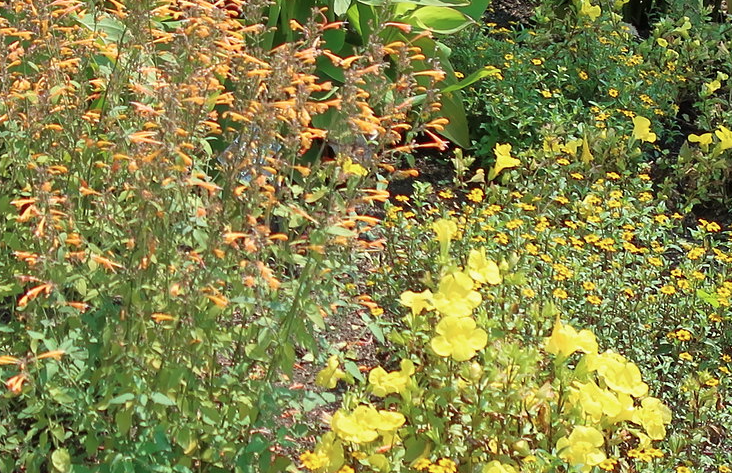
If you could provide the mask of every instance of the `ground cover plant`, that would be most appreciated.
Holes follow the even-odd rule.
[[[694,203],[726,202],[730,151],[728,30],[701,10],[656,22],[645,40],[620,21],[623,2],[547,2],[539,4],[532,26],[488,25],[453,35],[466,21],[432,39],[429,26],[444,23],[434,12],[486,7],[433,1],[381,6],[373,2],[298,3],[225,1],[90,2],[17,0],[0,6],[0,207],[0,268],[0,377],[6,385],[0,401],[0,471],[221,471],[499,473],[524,472],[732,472],[730,370],[732,366],[732,253],[728,227],[692,212]],[[473,148],[446,150],[446,127],[463,90],[472,126]],[[429,168],[451,167],[450,180],[423,180],[409,164],[426,162]]]

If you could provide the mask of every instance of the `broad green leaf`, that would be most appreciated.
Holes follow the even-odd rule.
[[[471,18],[476,21],[480,21],[488,6],[491,2],[491,0],[472,0],[465,6],[461,6],[457,7],[457,9]]]
[[[109,404],[121,404],[125,403],[134,399],[134,394],[130,393],[126,393],[119,395],[114,398],[107,403]]]
[[[461,99],[462,97],[459,91],[455,91],[442,96],[442,108],[440,112],[441,115],[447,117],[450,121],[440,133],[444,137],[461,147],[466,148],[470,147],[470,142],[467,119],[465,113],[464,107]]]
[[[442,34],[451,34],[459,31],[473,22],[471,18],[456,9],[448,7],[426,6],[414,11],[406,20],[410,24]]]
[[[166,406],[174,406],[176,403],[172,400],[166,395],[162,393],[158,392],[154,392],[151,396],[151,399],[154,403]]]
[[[68,450],[64,448],[61,448],[54,451],[51,456],[52,463],[55,469],[60,472],[65,473],[69,472],[71,469],[71,458]]]
[[[334,0],[333,8],[334,12],[337,16],[340,16],[346,13],[350,6],[351,2],[351,0]]]
[[[132,408],[128,409],[124,409],[119,411],[115,414],[115,421],[118,431],[122,436],[126,436],[129,431],[131,427],[132,421]]]

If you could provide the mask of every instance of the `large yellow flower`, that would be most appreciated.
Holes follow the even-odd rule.
[[[663,402],[656,398],[652,397],[647,397],[642,400],[641,405],[641,409],[637,409],[634,413],[633,422],[642,426],[650,438],[654,440],[662,440],[666,435],[665,425],[671,422],[672,416],[672,412]]]
[[[580,351],[586,353],[596,353],[598,349],[598,345],[594,334],[588,330],[582,330],[578,332],[570,325],[563,325],[558,316],[551,335],[547,340],[545,348],[547,352],[565,358],[575,352]]]
[[[377,396],[384,397],[391,393],[400,393],[406,389],[410,381],[410,377],[415,371],[414,364],[409,360],[402,360],[400,364],[401,371],[386,372],[380,365],[369,372],[369,382],[371,383],[372,393]]]
[[[715,135],[719,138],[720,142],[721,149],[724,150],[732,148],[732,131],[721,125],[719,129],[715,131]]]
[[[650,131],[650,127],[651,123],[649,119],[641,116],[637,116],[633,118],[634,129],[633,132],[633,137],[638,140],[642,141],[651,142],[655,142],[657,137],[656,134]]]
[[[495,262],[487,258],[485,248],[481,248],[480,250],[471,250],[468,257],[468,265],[467,267],[468,273],[473,280],[482,284],[486,284],[486,283],[494,285],[500,284],[502,280],[498,266]]]
[[[432,302],[435,309],[445,316],[463,317],[467,317],[471,315],[473,310],[480,305],[482,299],[479,292],[473,290],[474,282],[472,278],[463,272],[458,271],[444,276],[440,282],[438,291],[433,295]]]
[[[557,443],[558,456],[574,466],[580,466],[582,471],[586,472],[591,470],[593,466],[597,465],[606,459],[606,455],[600,448],[604,443],[604,439],[602,433],[593,427],[581,426],[576,426],[569,436],[560,438]]]
[[[590,370],[597,371],[609,388],[617,392],[631,395],[637,398],[646,395],[649,389],[647,384],[642,381],[642,377],[639,368],[633,363],[628,361],[621,355],[609,351],[601,354],[591,354],[586,357],[588,367]]]
[[[476,323],[471,317],[445,317],[437,324],[436,331],[439,335],[431,340],[431,345],[436,354],[443,357],[447,357],[451,356],[455,361],[465,361],[470,359],[475,355],[478,350],[482,350],[487,345],[487,333],[483,330],[476,327]]]
[[[490,176],[494,177],[497,176],[503,169],[515,167],[520,164],[520,160],[511,157],[510,153],[512,148],[510,144],[495,144],[494,153],[496,157],[496,161]]]
[[[405,421],[404,417],[401,413],[381,410],[379,411],[372,407],[364,405],[359,405],[352,413],[348,413],[341,409],[334,414],[331,420],[331,428],[338,436],[344,440],[356,443],[365,443],[373,441],[381,435],[388,434],[394,431],[403,425]]]
[[[429,290],[425,290],[420,293],[416,293],[412,291],[406,291],[401,294],[400,300],[401,304],[412,309],[413,316],[419,315],[424,310],[430,310],[433,308],[432,303],[433,293]]]

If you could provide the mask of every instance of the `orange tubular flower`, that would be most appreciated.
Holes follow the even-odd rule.
[[[60,360],[61,356],[62,356],[66,353],[65,350],[51,350],[53,351],[49,351],[37,356],[35,360],[39,360],[49,358],[53,358],[57,360]]]
[[[52,285],[48,284],[42,284],[27,291],[25,295],[21,297],[18,303],[18,307],[22,308],[26,306],[29,302],[36,298],[42,293],[49,294],[51,289],[52,289]]]
[[[22,386],[28,379],[28,375],[25,373],[21,373],[8,379],[5,384],[8,389],[12,392],[16,394],[20,393]]]
[[[0,356],[0,365],[5,365],[14,364],[19,365],[21,362],[21,360],[15,357],[10,356],[6,355],[2,355],[4,356]]]
[[[123,269],[124,266],[113,261],[107,258],[97,255],[91,255],[91,259],[108,270],[115,272],[115,268]]]

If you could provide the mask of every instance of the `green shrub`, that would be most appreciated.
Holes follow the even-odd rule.
[[[436,108],[433,84],[442,73],[422,70],[419,85],[409,58],[419,51],[404,43],[386,46],[375,40],[356,58],[329,57],[345,78],[339,87],[314,75],[324,34],[340,26],[315,19],[298,26],[302,39],[267,51],[258,46],[268,33],[262,22],[266,2],[246,2],[242,21],[209,2],[100,2],[93,6],[72,0],[60,2],[5,2],[0,5],[0,42],[5,46],[0,73],[0,196],[4,303],[0,339],[0,375],[7,387],[0,403],[0,469],[7,471],[280,471],[290,463],[273,445],[308,432],[301,422],[291,427],[277,420],[284,406],[303,402],[290,377],[298,350],[319,357],[319,335],[343,274],[353,271],[356,236],[374,225],[368,205],[384,198],[388,165],[396,149],[414,150],[413,137],[427,127],[439,128],[442,123],[420,124]],[[325,112],[339,116],[338,128],[322,129],[313,124]],[[328,139],[339,149],[331,159],[320,159]],[[424,99],[420,108],[412,108],[417,93]],[[387,52],[396,60],[383,62]]]

